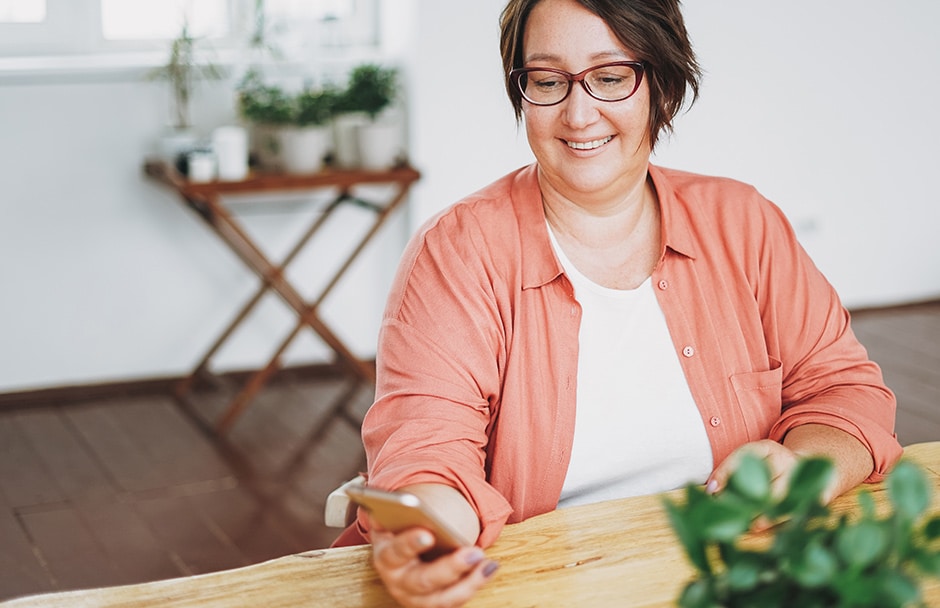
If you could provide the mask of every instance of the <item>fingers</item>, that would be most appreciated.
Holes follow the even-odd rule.
[[[487,559],[479,547],[466,547],[429,561],[422,560],[420,556],[434,545],[433,535],[425,529],[415,528],[396,534],[380,530],[372,531],[373,561],[376,569],[392,596],[402,605],[415,608],[460,606],[467,602],[495,572],[498,566],[495,562]]]
[[[434,543],[434,537],[429,531],[418,528],[408,530],[396,535],[390,532],[373,528],[371,535],[374,559],[385,567],[392,570],[406,566],[432,547]]]
[[[779,443],[771,440],[762,440],[743,445],[736,450],[714,469],[706,484],[706,491],[713,494],[722,491],[726,486],[744,454],[752,454],[764,460],[768,465],[771,475],[771,491],[774,496],[781,496],[785,491],[790,476],[798,461],[798,457],[793,451]]]

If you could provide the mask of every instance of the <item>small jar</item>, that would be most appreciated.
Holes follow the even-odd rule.
[[[188,178],[191,182],[198,183],[210,182],[216,178],[216,160],[214,155],[210,150],[198,149],[190,152],[187,159],[188,171]]]

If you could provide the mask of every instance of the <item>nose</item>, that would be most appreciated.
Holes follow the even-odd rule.
[[[571,82],[572,89],[564,102],[563,119],[566,125],[575,128],[581,128],[590,124],[598,118],[598,113],[596,104],[600,103],[588,94],[583,81]]]

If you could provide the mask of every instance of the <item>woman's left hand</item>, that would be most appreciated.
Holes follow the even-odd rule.
[[[787,483],[800,457],[791,449],[773,440],[766,439],[745,444],[734,451],[714,469],[706,484],[706,491],[711,494],[722,491],[727,485],[729,479],[737,467],[743,454],[753,454],[764,460],[768,464],[771,475],[771,490],[774,496],[780,496],[785,492]],[[832,498],[831,491],[831,483],[823,498],[826,503]]]
[[[835,466],[835,474],[821,496],[823,504],[828,504],[835,497],[854,488],[871,475],[874,465],[870,452],[858,439],[839,429],[819,424],[809,424],[790,429],[782,444],[769,439],[747,443],[739,447],[714,469],[706,484],[706,492],[715,493],[725,488],[730,477],[738,465],[742,454],[749,453],[762,458],[770,467],[773,493],[778,496],[784,493],[790,477],[800,459],[811,456],[830,458]]]

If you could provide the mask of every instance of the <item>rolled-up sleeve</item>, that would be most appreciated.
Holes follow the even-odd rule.
[[[459,489],[478,514],[482,528],[478,543],[485,547],[494,542],[512,510],[508,502],[486,479],[486,452],[493,408],[497,405],[500,392],[500,362],[504,348],[501,312],[494,296],[484,253],[476,251],[473,239],[455,240],[447,236],[456,231],[436,229],[413,241],[404,258],[391,293],[382,326],[377,357],[378,372],[376,400],[363,422],[363,438],[369,465],[369,484],[389,489],[420,483],[440,483]],[[458,215],[448,219],[472,223],[461,227],[460,234],[473,233],[472,218]]]

